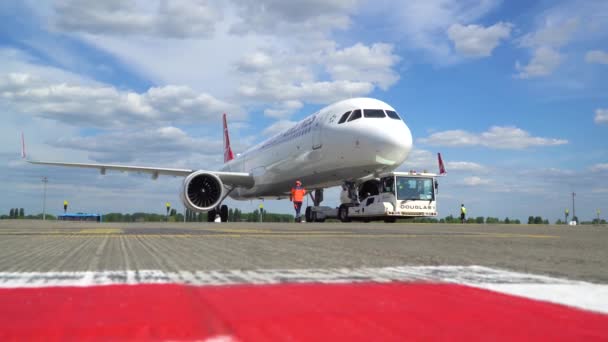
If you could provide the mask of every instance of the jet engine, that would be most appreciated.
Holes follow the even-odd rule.
[[[199,212],[206,212],[216,207],[222,198],[224,187],[220,178],[213,174],[202,171],[197,171],[185,178],[181,195],[184,205],[190,209]]]

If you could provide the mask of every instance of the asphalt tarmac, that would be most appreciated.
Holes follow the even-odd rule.
[[[477,265],[603,283],[608,282],[608,226],[580,226],[576,227],[544,225],[461,225],[397,223],[393,224],[377,223],[301,223],[90,223],[51,221],[2,220],[0,224],[0,272],[136,270],[193,271],[229,270],[374,267],[416,265]]]

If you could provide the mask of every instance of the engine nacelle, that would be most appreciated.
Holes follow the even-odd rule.
[[[206,212],[216,207],[219,203],[223,196],[224,188],[223,184],[220,178],[216,175],[202,171],[197,171],[185,178],[181,194],[182,201],[187,208],[199,212]]]

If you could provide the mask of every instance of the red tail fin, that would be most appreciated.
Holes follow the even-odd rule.
[[[224,161],[225,163],[229,161],[234,159],[234,155],[231,148],[228,130],[226,114],[224,112],[223,117],[223,121],[224,143]]]
[[[438,157],[439,173],[440,175],[444,175],[447,174],[443,161],[441,155],[441,153],[438,153]]]

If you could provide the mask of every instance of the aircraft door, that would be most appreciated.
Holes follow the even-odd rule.
[[[312,124],[312,146],[313,150],[318,149],[322,147],[322,131],[321,116],[317,115],[315,118],[314,122]]]

